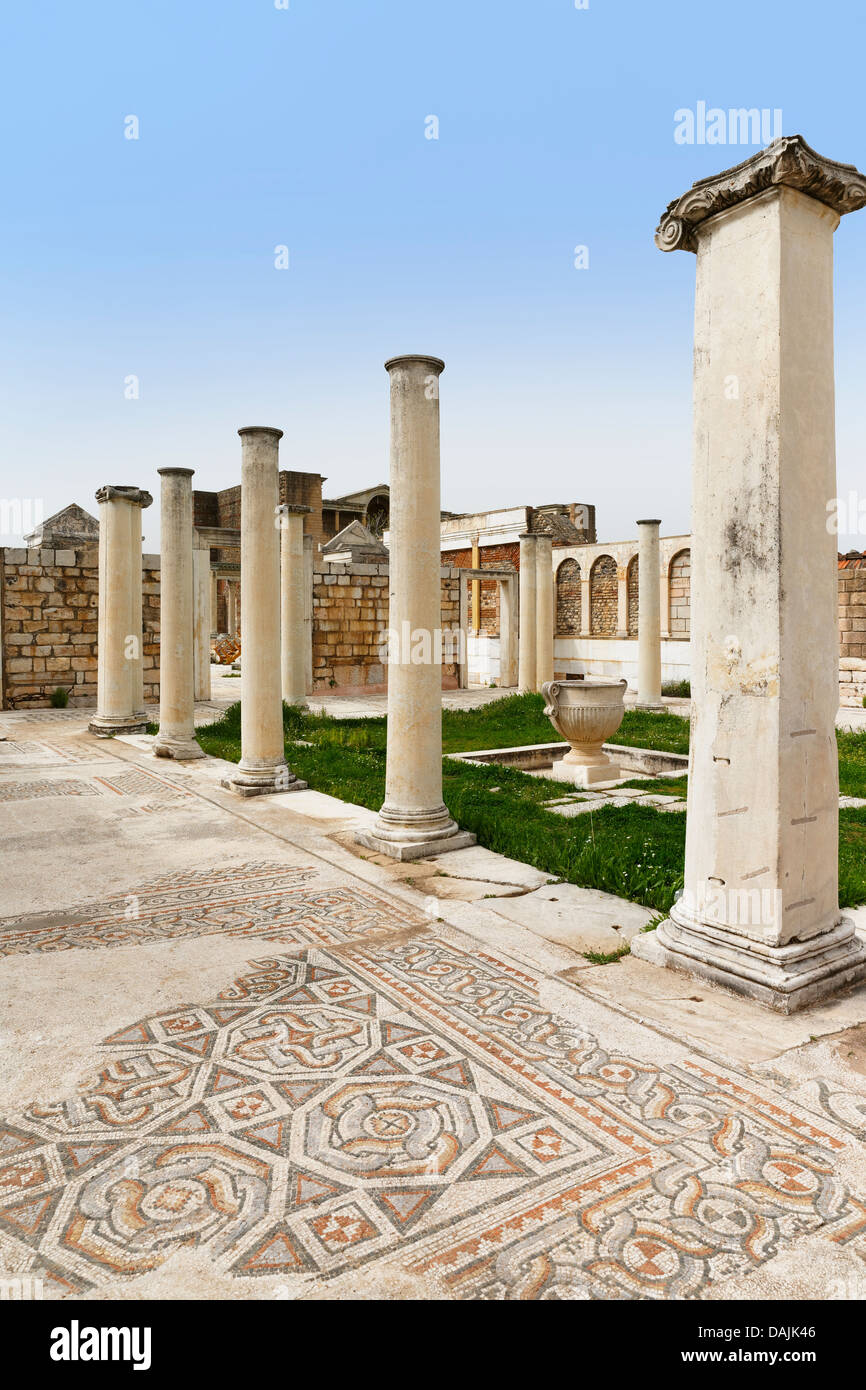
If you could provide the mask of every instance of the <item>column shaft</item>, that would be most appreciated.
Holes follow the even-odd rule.
[[[306,705],[305,592],[304,516],[311,511],[310,507],[293,504],[283,504],[280,508],[280,568],[281,600],[281,674],[282,698],[286,703],[301,706]]]
[[[390,648],[389,653],[386,797],[374,827],[358,836],[359,842],[400,859],[412,859],[473,844],[474,837],[458,830],[442,799],[441,680],[442,651],[441,618],[439,375],[444,365],[439,359],[413,356],[393,359],[386,364],[391,385],[391,421],[389,602]]]
[[[202,757],[203,753],[194,738],[194,640],[192,498],[191,480],[194,470],[183,468],[158,469],[161,479],[160,681],[159,731],[154,743],[155,756],[183,760]]]
[[[144,732],[146,725],[143,710],[141,556],[141,510],[152,502],[150,494],[134,487],[109,484],[96,492],[100,507],[97,678],[97,710],[89,724],[90,731],[101,736],[117,733]]]
[[[639,538],[638,567],[639,602],[638,607],[638,703],[641,708],[662,710],[661,685],[660,591],[659,568],[659,520],[642,520],[637,522]]]
[[[536,536],[528,533],[520,534],[519,573],[519,655],[518,684],[521,692],[536,691],[537,687],[536,675],[537,659],[536,651],[537,605]]]
[[[210,571],[210,548],[196,544],[193,553],[194,642],[194,692],[196,701],[208,701],[211,695],[210,646],[211,594]]]
[[[301,789],[304,785],[290,773],[285,762],[280,673],[280,539],[278,451],[282,431],[266,427],[248,427],[238,431],[242,441],[241,526],[241,621],[243,689],[241,704],[241,760],[234,772],[223,781],[224,786],[244,796]]]
[[[550,536],[539,534],[536,538],[536,662],[535,687],[540,691],[543,684],[554,680],[554,599],[552,557],[552,540]]]

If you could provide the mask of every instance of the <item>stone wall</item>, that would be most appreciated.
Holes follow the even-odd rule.
[[[2,708],[48,708],[52,692],[59,686],[69,691],[69,706],[94,706],[97,692],[98,545],[90,544],[74,549],[0,549],[0,661],[2,665]],[[159,700],[159,556],[143,556],[143,651],[145,702],[151,705]]]
[[[313,689],[317,692],[343,693],[382,692],[387,688],[387,667],[382,661],[382,643],[389,626],[389,568],[387,563],[367,564],[352,562],[325,564],[316,560],[313,574],[312,643]],[[460,629],[459,575],[455,567],[443,566],[441,573],[442,608],[441,623],[443,631]],[[450,662],[443,665],[443,687],[456,688],[458,680],[457,664]]]
[[[853,552],[839,558],[838,587],[838,602],[840,645],[840,704],[848,706],[862,706],[866,692],[866,553]]]

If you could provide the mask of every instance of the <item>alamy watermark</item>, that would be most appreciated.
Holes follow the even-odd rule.
[[[755,145],[764,146],[781,137],[783,116],[781,108],[728,108],[708,107],[706,102],[702,100],[696,103],[695,109],[681,108],[674,112],[674,142],[681,145]]]

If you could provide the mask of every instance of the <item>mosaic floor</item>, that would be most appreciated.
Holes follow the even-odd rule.
[[[91,909],[49,942],[4,923],[2,941],[17,952],[118,945],[116,932],[267,931],[302,948],[256,959],[214,996],[136,1019],[103,1041],[104,1062],[71,1095],[6,1116],[0,1125],[0,1259],[5,1269],[42,1275],[49,1297],[79,1293],[153,1270],[182,1248],[203,1248],[216,1268],[240,1281],[291,1274],[312,1281],[385,1260],[466,1299],[689,1298],[756,1267],[805,1234],[821,1231],[829,1242],[859,1248],[866,1237],[866,1203],[835,1176],[834,1161],[862,1129],[864,1113],[826,1115],[780,1102],[778,1091],[674,1047],[664,1069],[616,1052],[540,1004],[538,980],[454,932],[411,923],[401,910],[352,889],[315,891],[312,870],[251,864],[149,885],[136,895],[138,920],[121,922],[118,902]]]
[[[367,882],[271,830],[278,817],[266,807],[223,808],[195,774],[62,728],[34,738],[18,728],[0,747],[0,800],[15,839],[18,912],[0,919],[1,1086],[8,1100],[0,1109],[0,1272],[41,1277],[47,1297],[139,1292],[142,1282],[165,1275],[162,1297],[190,1297],[179,1267],[192,1255],[204,1262],[220,1297],[320,1297],[349,1277],[377,1293],[405,1280],[412,1298],[611,1300],[710,1297],[815,1239],[866,1275],[866,1087],[850,1089],[839,1076],[735,1069],[590,997],[564,968],[531,965],[550,945],[506,922],[500,936],[469,935],[406,903],[366,864]],[[56,892],[29,892],[27,874],[41,875],[58,835],[67,839],[66,877]],[[72,907],[24,912],[23,904],[77,902],[70,885],[87,881],[87,900]],[[88,877],[76,878],[79,845]]]

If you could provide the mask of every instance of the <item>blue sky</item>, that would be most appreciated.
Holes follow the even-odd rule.
[[[596,503],[600,539],[632,536],[636,517],[661,516],[663,534],[689,530],[693,256],[658,252],[652,236],[663,207],[693,181],[738,161],[759,148],[676,144],[673,113],[705,100],[709,106],[782,108],[784,134],[800,132],[819,152],[866,168],[861,8],[853,3],[662,3],[556,0],[291,0],[287,11],[268,0],[86,0],[7,6],[2,22],[3,215],[0,219],[0,441],[3,497],[41,496],[46,514],[73,500],[94,511],[93,491],[107,481],[158,489],[158,466],[194,466],[196,487],[224,487],[239,480],[239,426],[255,423],[282,427],[281,466],[325,473],[329,496],[384,480],[388,454],[386,357],[409,350],[442,355],[443,506],[456,510],[564,500]],[[837,440],[840,495],[865,488],[862,444],[866,422],[866,213],[845,217],[836,235]],[[158,507],[145,514],[146,548],[158,548]],[[589,269],[574,269],[575,245],[589,247]],[[275,269],[275,246],[289,247],[290,269]],[[140,399],[124,399],[127,377],[139,378]],[[127,116],[139,118],[139,140],[124,138]],[[424,138],[429,115],[439,118],[439,140]]]

